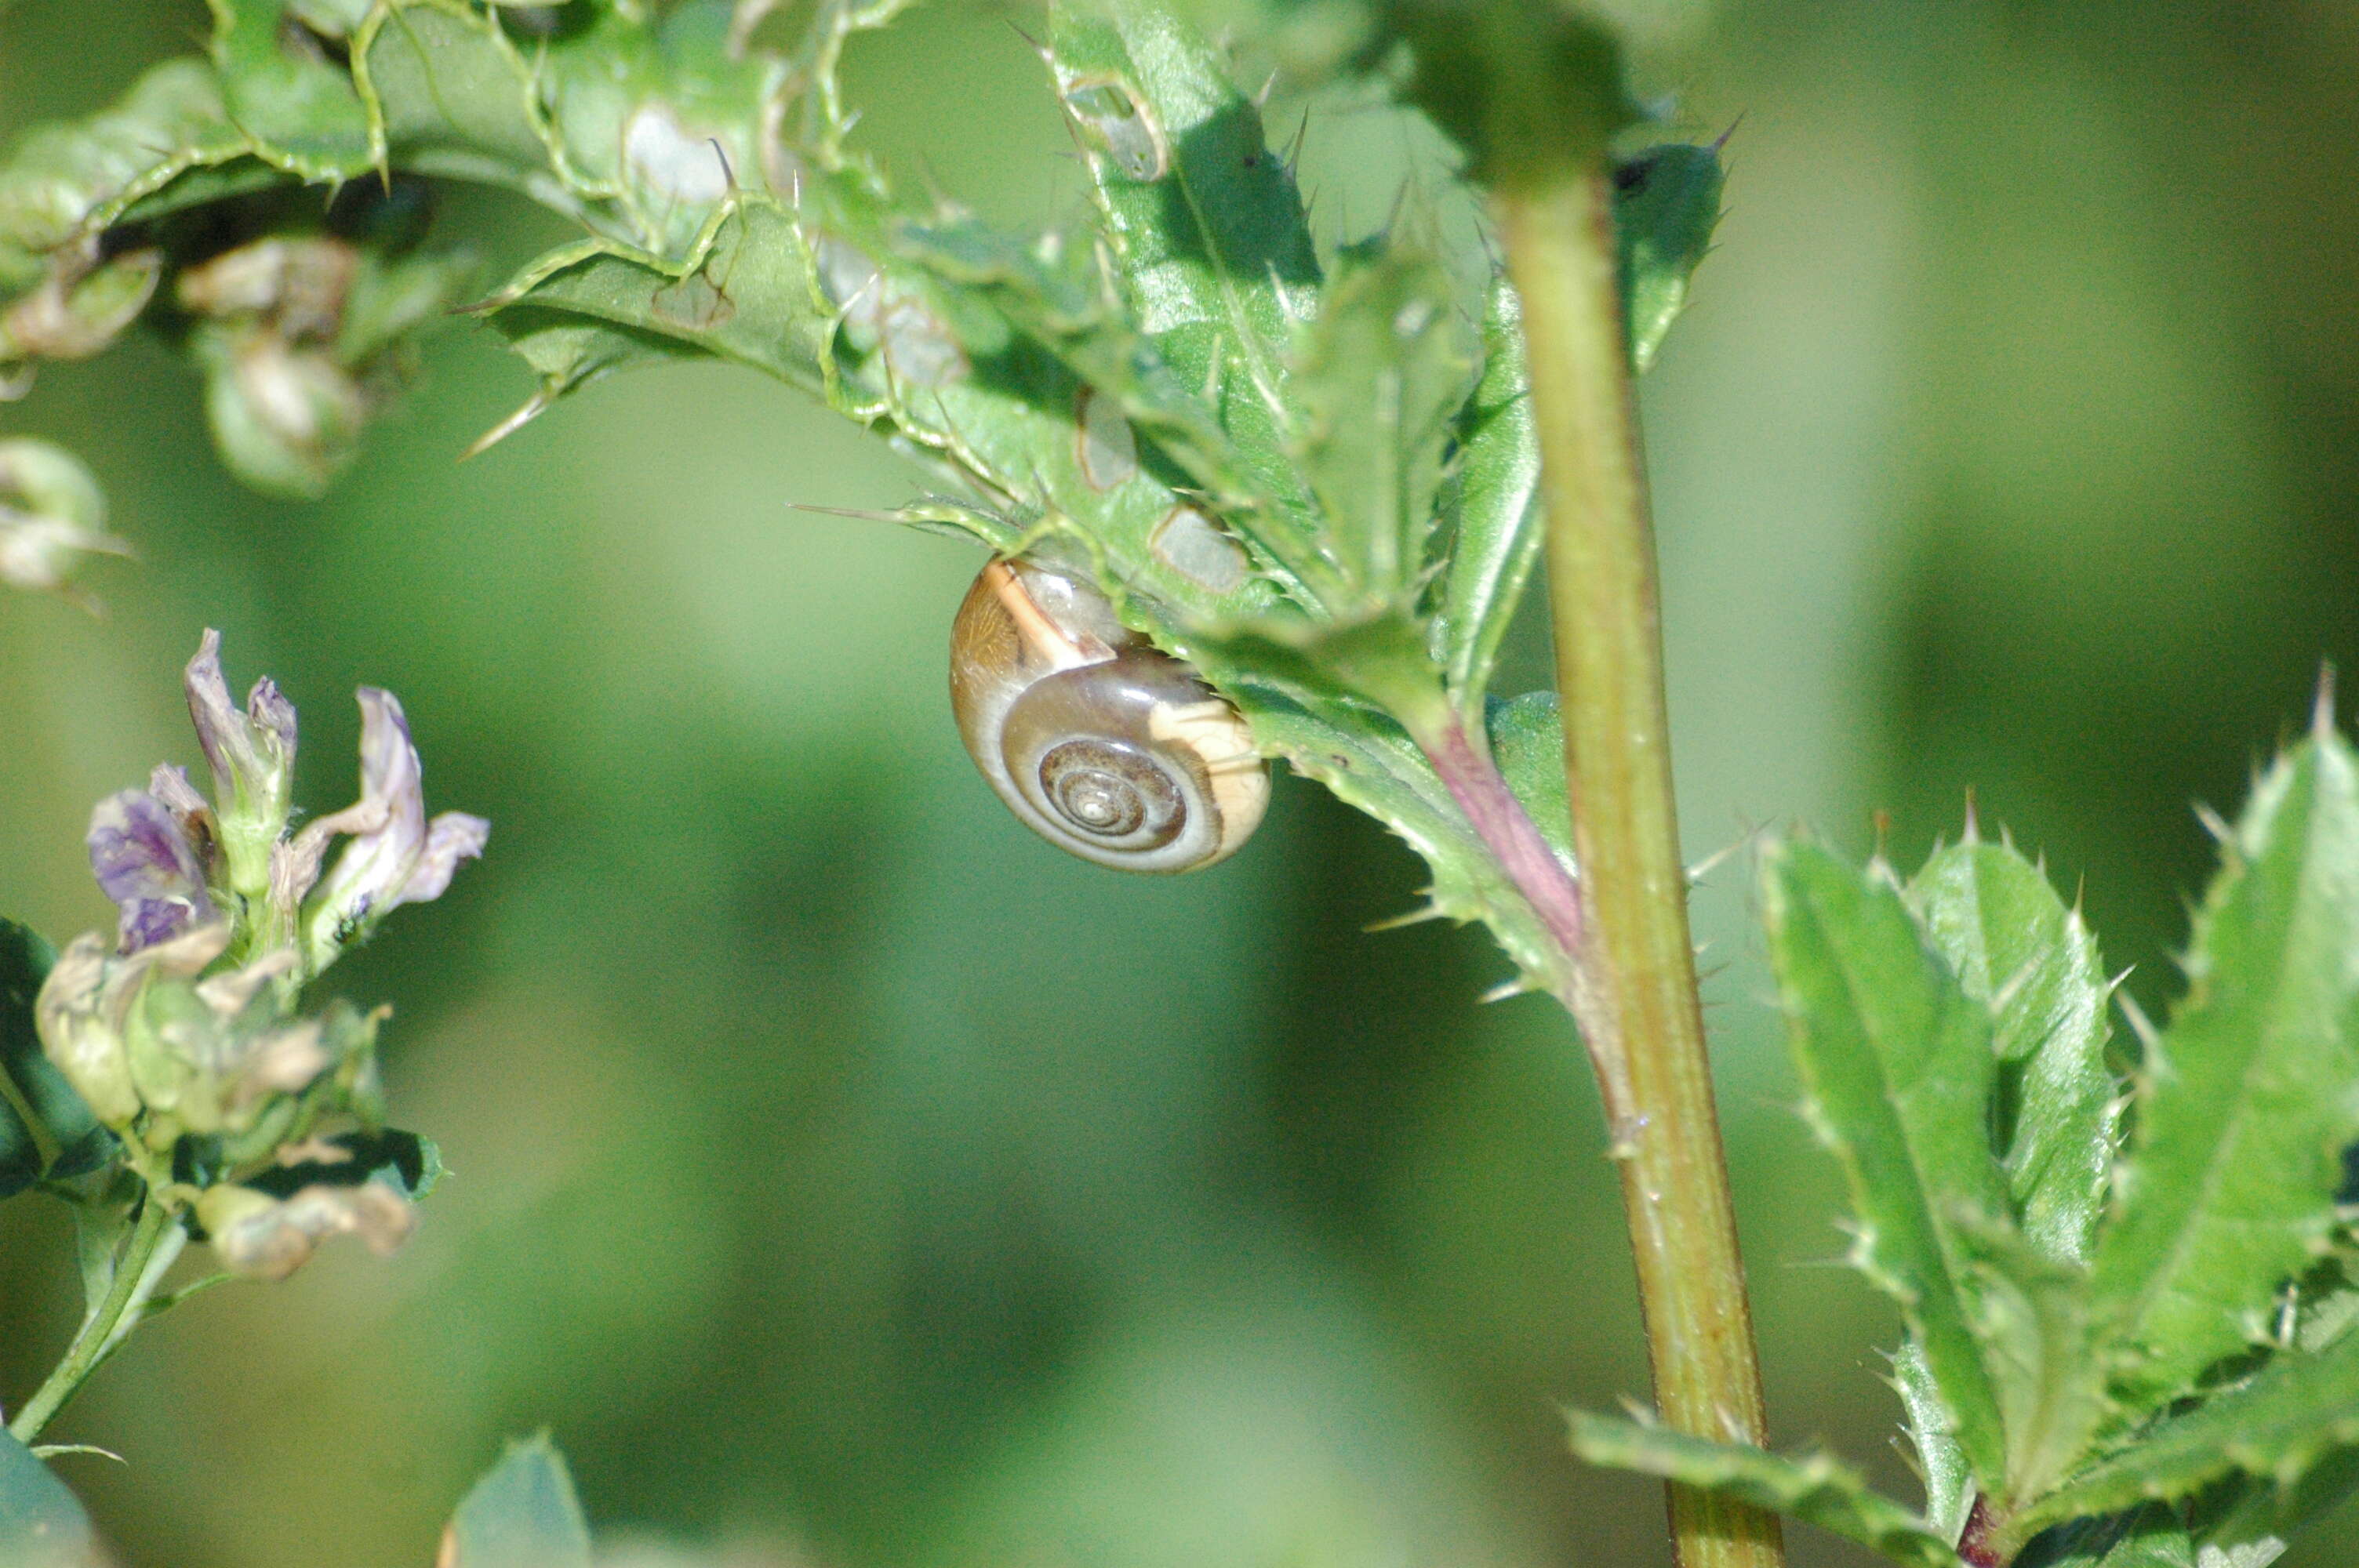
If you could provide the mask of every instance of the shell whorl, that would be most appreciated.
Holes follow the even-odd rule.
[[[1187,667],[1122,626],[1100,594],[1076,579],[1025,562],[994,561],[976,578],[952,629],[951,700],[967,749],[995,792],[1027,826],[1073,854],[1117,869],[1173,873],[1212,864],[1234,852],[1257,826],[1266,806],[1269,779],[1241,716]]]

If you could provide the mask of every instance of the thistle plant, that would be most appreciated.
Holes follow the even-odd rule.
[[[267,677],[234,704],[221,668],[218,634],[209,631],[185,675],[187,701],[212,788],[210,799],[179,765],[158,765],[147,786],[103,798],[93,810],[87,849],[99,886],[120,912],[114,932],[83,934],[59,953],[29,928],[0,921],[0,1195],[38,1188],[72,1207],[87,1312],[55,1370],[10,1417],[9,1438],[28,1444],[135,1328],[197,1292],[233,1275],[283,1280],[332,1236],[353,1234],[381,1253],[398,1246],[440,1167],[431,1142],[387,1125],[375,1046],[387,1008],[364,1011],[339,998],[306,1010],[306,994],[321,973],[397,907],[438,898],[461,863],[481,854],[489,825],[461,812],[425,816],[419,761],[399,702],[384,690],[362,688],[361,798],[343,809],[293,827],[297,712]],[[167,1291],[168,1275],[190,1240],[208,1243],[220,1271]]]
[[[1765,854],[1760,897],[1810,1125],[1843,1168],[1853,1195],[1854,1263],[1901,1308],[1908,1332],[1891,1362],[1926,1492],[1921,1516],[1866,1491],[1857,1476],[1824,1455],[1792,1461],[1612,1418],[1574,1416],[1574,1446],[1592,1460],[1679,1476],[1810,1519],[1906,1563],[2259,1567],[2359,1480],[2359,1303],[2343,1151],[2359,1139],[2359,989],[2353,856],[2359,836],[2359,757],[2333,729],[2330,692],[2321,692],[2313,731],[2264,771],[2236,823],[2212,820],[2223,858],[2181,960],[2190,988],[2165,1026],[2149,1025],[2103,967],[2096,937],[2019,851],[1967,829],[1907,880],[1880,857],[1860,871],[1805,839]]]
[[[1656,1386],[1648,1422],[1574,1418],[1582,1454],[1667,1478],[1674,1547],[1688,1568],[1777,1563],[1783,1511],[1918,1564],[2259,1563],[2352,1472],[2358,1443],[2337,1154],[2359,1134],[2353,1013],[2359,784],[2330,716],[2260,782],[2190,947],[2190,997],[2152,1040],[2115,1040],[2094,940],[2022,857],[1973,832],[1906,882],[1880,860],[1863,874],[1801,839],[1764,855],[1764,911],[1812,1123],[1852,1179],[1861,1266],[1906,1316],[1894,1367],[1928,1484],[1921,1511],[1877,1498],[1834,1462],[1771,1454],[1703,1040],[1669,773],[1653,544],[1629,390],[1677,318],[1720,211],[1721,149],[1654,136],[1604,21],[1551,0],[1237,5],[1209,15],[1141,0],[1051,4],[1037,49],[1087,174],[1084,209],[1046,232],[1002,232],[944,195],[912,199],[856,150],[837,67],[852,38],[890,22],[903,0],[825,0],[793,16],[768,0],[214,0],[208,53],[156,68],[109,111],[32,134],[0,169],[0,368],[21,388],[42,360],[86,357],[143,319],[188,351],[225,462],[263,490],[318,494],[410,375],[417,338],[457,305],[516,350],[537,384],[481,453],[609,373],[667,362],[723,360],[783,380],[889,440],[931,477],[892,521],[956,534],[1103,600],[1108,643],[1144,638],[1241,716],[1254,746],[1397,833],[1430,869],[1427,915],[1484,924],[1529,989],[1567,1008],[1595,1071],[1623,1182]],[[40,990],[40,1038],[88,1122],[52,1126],[34,1177],[80,1194],[105,1172],[116,1231],[90,1365],[151,1303],[153,1259],[196,1224],[248,1272],[281,1272],[332,1228],[389,1238],[432,1158],[380,1125],[367,1064],[375,1015],[295,1012],[302,988],[393,906],[433,897],[483,839],[474,818],[425,818],[398,705],[365,691],[363,803],[291,831],[285,790],[293,718],[270,688],[231,708],[208,643],[190,686],[217,793],[208,807],[176,773],[101,806],[92,849],[123,927],[69,947]],[[1357,80],[1422,112],[1456,144],[1499,248],[1473,279],[1409,203],[1375,232],[1322,236],[1212,27],[1309,86]],[[581,234],[476,294],[467,246],[437,234],[434,191],[452,181],[497,187],[560,214]],[[52,525],[24,584],[63,582],[70,551],[108,547],[88,487],[26,480],[19,511]],[[1557,690],[1495,694],[1500,645],[1546,550]]]

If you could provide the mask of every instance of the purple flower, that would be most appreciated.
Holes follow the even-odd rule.
[[[283,834],[290,808],[297,729],[296,709],[267,676],[254,684],[243,712],[234,705],[220,665],[220,633],[207,628],[184,678],[188,702],[199,741],[214,777],[216,815],[226,856],[229,885],[254,895],[266,886],[268,847]]]
[[[104,799],[94,809],[87,840],[92,869],[103,892],[120,907],[119,933],[121,951],[129,954],[171,938],[216,915],[207,891],[203,863],[169,807],[147,792],[125,790]]]
[[[277,871],[280,881],[299,888],[319,863],[331,833],[353,834],[307,907],[307,957],[312,973],[325,967],[343,946],[399,904],[431,901],[444,892],[460,861],[480,856],[491,828],[486,819],[462,813],[446,813],[428,821],[423,805],[421,764],[398,700],[382,688],[364,687],[356,693],[363,710],[361,752],[362,799],[351,808],[310,825],[294,841]]]

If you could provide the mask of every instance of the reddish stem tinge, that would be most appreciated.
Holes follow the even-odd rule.
[[[1453,711],[1418,738],[1443,782],[1473,826],[1561,949],[1570,976],[1582,949],[1583,918],[1578,885],[1506,784],[1486,751],[1477,747],[1461,718]]]
[[[1986,1497],[1978,1496],[1963,1527],[1956,1550],[1966,1568],[2006,1568],[2006,1559],[2001,1553],[1996,1539],[1999,1521]]]

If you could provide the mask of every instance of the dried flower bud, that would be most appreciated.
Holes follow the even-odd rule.
[[[128,545],[103,532],[104,498],[84,466],[63,449],[37,438],[22,438],[0,441],[0,582],[38,591],[65,589],[86,557],[92,554],[128,555]]]
[[[107,961],[107,943],[94,932],[75,939],[59,957],[36,1000],[36,1024],[46,1054],[102,1123],[120,1132],[141,1110],[119,1030],[104,1022],[101,1002]]]
[[[278,337],[325,343],[336,339],[361,258],[356,248],[343,241],[318,236],[268,237],[229,251],[183,271],[176,281],[176,298],[190,313],[217,319],[267,318]]]
[[[162,266],[162,254],[150,250],[125,254],[100,264],[83,255],[58,261],[43,283],[0,315],[0,363],[36,358],[71,360],[89,358],[104,350],[144,309],[157,287]]]
[[[197,1201],[196,1213],[225,1266],[234,1272],[271,1280],[285,1279],[308,1260],[323,1240],[339,1234],[356,1234],[379,1256],[390,1255],[415,1227],[415,1212],[407,1201],[381,1182],[370,1181],[349,1186],[311,1185],[281,1201],[249,1187],[223,1184],[208,1189]]]
[[[271,330],[208,327],[197,333],[197,351],[207,371],[206,406],[218,453],[243,481],[266,493],[294,499],[317,499],[358,454],[360,436],[369,415],[369,401],[360,384],[322,350],[296,346]]]
[[[184,1073],[171,1054],[151,1055],[138,1047],[156,1044],[156,1024],[141,1005],[153,980],[193,979],[223,952],[231,937],[229,923],[217,918],[123,956],[109,955],[104,939],[92,933],[77,939],[58,960],[36,1000],[36,1024],[45,1053],[105,1125],[123,1132],[145,1108],[151,1087],[176,1098]]]
[[[320,1018],[286,1018],[277,983],[299,966],[293,950],[281,948],[249,965],[191,983],[181,980],[150,983],[127,1014],[123,1033],[134,1086],[146,1108],[173,1119],[168,1132],[245,1134],[263,1125],[262,1108],[275,1100],[304,1093],[342,1059],[365,1054],[374,1045],[375,1021],[339,1003]],[[240,1158],[266,1153],[277,1137],[269,1137],[259,1149],[238,1151]]]

